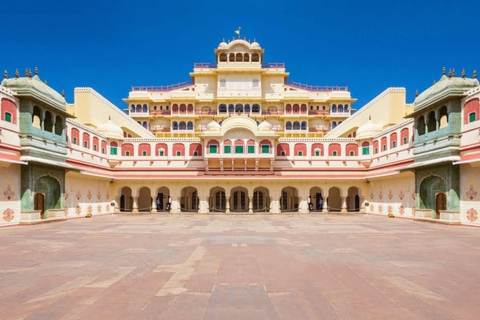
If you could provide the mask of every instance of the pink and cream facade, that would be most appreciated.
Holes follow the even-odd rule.
[[[417,200],[423,196],[414,176],[420,167],[428,169],[431,164],[417,160],[414,150],[417,124],[417,102],[407,105],[405,88],[389,88],[353,114],[352,105],[355,101],[346,87],[325,87],[305,85],[288,81],[289,74],[282,63],[264,63],[264,51],[259,44],[238,39],[228,43],[222,42],[215,51],[215,63],[196,63],[190,76],[191,81],[176,85],[157,87],[133,87],[125,101],[129,108],[123,112],[90,88],[76,88],[73,104],[64,103],[67,116],[64,120],[66,152],[64,163],[53,163],[24,153],[18,134],[28,115],[17,121],[22,98],[15,91],[15,79],[5,79],[1,88],[0,156],[2,176],[7,178],[0,195],[1,224],[12,224],[28,220],[49,219],[48,209],[58,218],[124,212],[217,213],[290,213],[361,212],[417,218],[418,210],[442,211]],[[460,144],[454,158],[442,159],[459,168],[459,209],[448,208],[449,219],[430,217],[452,223],[479,224],[480,196],[476,194],[480,186],[475,177],[480,176],[479,105],[480,90],[476,79],[470,79],[469,86],[458,99],[462,112]],[[54,165],[64,170],[64,183],[59,179],[60,198],[55,201],[55,207],[45,208],[48,198],[36,197],[33,184],[28,198],[23,197],[24,169],[34,162],[48,175],[48,166]],[[3,110],[10,110],[10,121],[4,121]],[[55,188],[55,182],[45,180],[45,188]],[[41,81],[30,74],[25,83]],[[28,200],[36,202],[28,210],[24,209]],[[47,118],[41,115],[40,124]]]

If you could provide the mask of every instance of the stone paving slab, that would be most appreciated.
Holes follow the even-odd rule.
[[[0,228],[0,319],[263,319],[294,320],[303,319],[480,319],[480,228],[442,225],[365,215],[115,215],[68,221],[64,223]]]

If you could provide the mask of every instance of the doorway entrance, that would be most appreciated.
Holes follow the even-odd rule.
[[[34,198],[34,210],[40,210],[42,219],[45,218],[45,197],[43,193],[35,193]]]

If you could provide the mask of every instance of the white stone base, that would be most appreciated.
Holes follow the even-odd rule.
[[[37,210],[35,211],[22,212],[21,215],[21,221],[27,221],[40,220],[41,218],[41,211],[39,210]]]

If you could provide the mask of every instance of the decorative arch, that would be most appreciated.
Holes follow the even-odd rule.
[[[311,147],[311,155],[314,156],[323,156],[324,154],[324,147],[322,143],[313,143]]]

